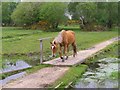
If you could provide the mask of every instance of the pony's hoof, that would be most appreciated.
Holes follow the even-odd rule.
[[[72,56],[75,57],[75,55]]]
[[[68,58],[68,56],[66,56],[65,59],[66,61]]]
[[[64,59],[62,59],[62,62],[64,62]]]
[[[63,57],[59,57],[63,60],[61,61],[64,62],[64,58]]]
[[[61,57],[59,58],[63,59],[65,58]]]

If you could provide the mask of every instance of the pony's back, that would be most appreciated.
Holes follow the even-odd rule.
[[[63,42],[71,44],[75,42],[75,33],[73,31],[69,30],[68,31],[62,30],[61,33],[62,31]]]

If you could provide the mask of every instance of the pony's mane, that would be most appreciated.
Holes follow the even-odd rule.
[[[62,33],[66,30],[62,30],[61,33],[60,31],[57,37],[54,37],[56,38],[52,41],[54,42],[55,41],[57,43],[62,43],[63,40],[62,35]]]

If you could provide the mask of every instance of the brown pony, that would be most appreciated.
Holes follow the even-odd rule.
[[[66,59],[67,61],[68,57],[67,54],[69,50],[68,49],[69,45],[71,44],[73,48],[73,56],[74,58],[77,53],[76,48],[75,35],[75,33],[73,31],[69,30],[68,31],[62,30],[58,35],[58,36],[54,38],[54,39],[51,43],[52,56],[55,57],[55,54],[59,48],[59,53],[60,57],[64,63],[64,59]],[[64,58],[62,55],[62,45],[64,48],[63,52],[66,57]]]

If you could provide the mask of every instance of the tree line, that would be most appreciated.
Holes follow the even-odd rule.
[[[119,4],[118,2],[71,2],[67,3],[59,2],[21,2],[17,3],[13,2],[2,2],[2,26],[19,26],[26,27],[34,25],[41,25],[41,23],[40,21],[46,22],[44,26],[48,28],[46,29],[52,30],[52,29],[56,30],[58,29],[58,25],[63,24],[69,20],[70,19],[80,21],[79,24],[81,29],[89,29],[90,27],[92,28],[96,26],[100,25],[104,27],[111,28],[116,25],[117,26],[119,22],[118,18],[119,16],[118,12]],[[70,16],[66,16],[65,14],[66,13]],[[71,18],[68,17],[71,16]]]

